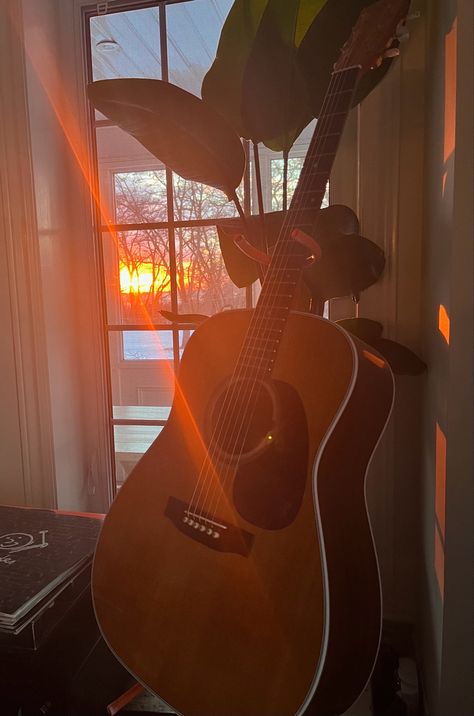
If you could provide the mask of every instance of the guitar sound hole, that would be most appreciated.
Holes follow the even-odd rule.
[[[264,382],[258,382],[242,379],[225,385],[215,397],[209,408],[208,429],[211,444],[218,450],[222,459],[234,460],[254,457],[274,441],[277,424],[277,401],[275,392],[271,384]]]

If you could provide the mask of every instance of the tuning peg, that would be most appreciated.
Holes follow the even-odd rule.
[[[394,47],[390,48],[383,53],[383,58],[391,58],[396,57],[400,55],[400,51],[398,48]]]

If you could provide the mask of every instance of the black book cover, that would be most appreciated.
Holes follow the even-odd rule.
[[[0,506],[0,625],[12,625],[37,604],[51,591],[87,562],[91,561],[102,520],[78,515],[63,514],[48,510]]]

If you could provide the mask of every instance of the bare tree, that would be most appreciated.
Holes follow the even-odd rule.
[[[188,227],[177,227],[174,233],[179,311],[213,313],[225,307],[241,304],[243,294],[232,283],[226,272],[215,227],[192,226]],[[118,233],[118,248],[119,260],[136,282],[122,298],[123,318],[132,320],[138,311],[145,309],[154,322],[160,320],[159,309],[170,307],[171,272],[168,230],[161,228],[151,228],[146,230],[136,228]],[[166,178],[164,170],[116,173],[115,178],[115,213],[117,223],[125,224],[162,223],[167,221],[168,215],[166,188]],[[217,219],[235,214],[235,209],[222,193],[210,187],[173,176],[174,221],[178,222],[200,219]],[[140,287],[138,279],[147,274],[147,285]]]

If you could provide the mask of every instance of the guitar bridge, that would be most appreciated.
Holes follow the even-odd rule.
[[[254,538],[253,534],[224,521],[217,521],[208,514],[193,510],[190,505],[174,497],[170,497],[166,506],[164,514],[171,520],[177,529],[192,539],[210,548],[218,551],[239,554],[243,556],[248,556],[250,552]]]

